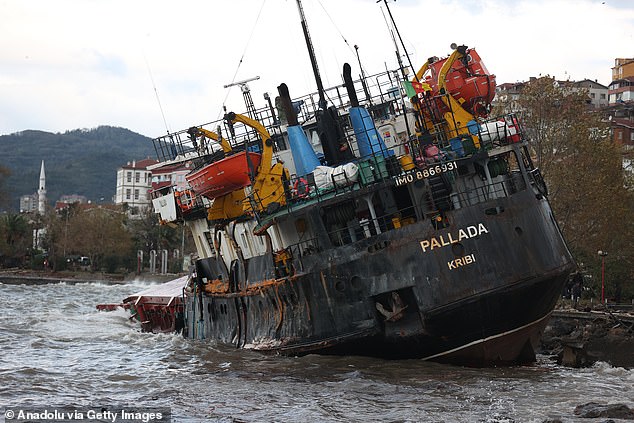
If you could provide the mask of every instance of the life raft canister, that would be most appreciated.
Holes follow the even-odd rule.
[[[310,192],[310,187],[306,179],[302,178],[298,178],[295,182],[293,187],[293,191],[296,197],[299,198],[307,198]]]
[[[516,143],[521,141],[520,128],[519,119],[515,116],[508,116],[504,119],[509,129],[509,134],[507,138],[510,143]]]
[[[195,200],[195,194],[190,190],[188,189],[181,192],[177,191],[175,192],[175,196],[177,204],[182,212],[187,212],[191,210],[194,206]]]

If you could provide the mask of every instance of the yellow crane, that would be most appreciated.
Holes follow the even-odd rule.
[[[475,147],[479,149],[480,143],[479,138],[475,135],[471,134],[468,127],[468,123],[475,119],[474,115],[462,107],[463,98],[457,99],[446,89],[446,78],[448,73],[455,62],[462,59],[466,56],[466,46],[455,46],[454,50],[450,56],[446,59],[439,71],[437,77],[437,94],[449,111],[445,112],[442,117],[446,126],[443,130],[447,139],[453,138],[459,136],[467,136],[472,138]],[[430,67],[430,65],[435,58],[431,58],[425,62],[416,74],[415,79],[411,81],[412,84],[422,80],[424,75]],[[434,123],[428,117],[424,116],[425,122],[425,127],[432,128]],[[414,102],[414,108],[420,112],[420,106]]]
[[[208,210],[207,215],[208,221],[233,219],[245,214],[269,210],[274,207],[286,205],[285,185],[290,177],[288,170],[279,162],[272,165],[273,157],[273,142],[269,133],[262,124],[244,115],[231,112],[225,115],[225,121],[232,125],[239,122],[254,129],[259,135],[262,140],[262,149],[260,163],[251,178],[251,188],[242,188],[214,199],[212,205]],[[198,127],[192,127],[187,131],[191,136],[197,137],[202,135],[219,143],[226,155],[234,152],[228,141],[214,132]]]
[[[203,137],[209,138],[217,142],[225,153],[228,153],[232,151],[232,147],[226,139],[221,137],[220,135],[212,131],[199,127],[192,127],[187,130],[187,132],[192,138],[192,140],[200,136],[205,136]]]
[[[269,133],[262,124],[244,115],[231,112],[225,115],[225,120],[232,124],[239,122],[252,128],[259,134],[262,140],[262,154],[259,166],[253,178],[251,194],[243,203],[243,212],[261,212],[273,207],[286,205],[286,200],[285,185],[290,178],[289,171],[279,162],[271,165],[273,158],[273,142]]]

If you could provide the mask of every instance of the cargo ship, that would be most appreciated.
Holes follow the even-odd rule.
[[[246,89],[247,113],[228,113],[220,120],[153,139],[159,162],[154,168],[190,163],[187,191],[166,183],[152,192],[154,209],[163,223],[185,225],[192,233],[198,256],[183,286],[177,323],[185,336],[262,352],[288,355],[321,354],[358,354],[389,358],[414,358],[479,366],[534,362],[534,351],[574,263],[551,210],[545,181],[531,159],[529,144],[518,116],[491,114],[496,81],[474,48],[452,45],[453,52],[445,58],[432,57],[415,72],[400,64],[398,69],[353,78],[351,65],[344,64],[342,86],[323,88],[300,0],[297,4],[318,90],[310,95],[292,99],[286,84],[280,84],[275,102],[256,109]]]

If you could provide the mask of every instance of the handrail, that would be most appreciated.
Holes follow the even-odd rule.
[[[396,213],[387,213],[368,220],[355,226],[355,236],[351,235],[348,227],[327,232],[327,236],[332,242],[344,245],[369,239],[386,232],[397,230],[410,224],[420,222],[415,205],[399,209]],[[511,196],[527,188],[521,175],[517,174],[505,181],[481,186],[476,189],[476,194],[473,189],[453,193],[448,197],[453,197],[464,206],[482,203],[498,198]],[[311,254],[319,250],[318,236],[288,246],[286,249],[292,251],[293,257],[298,258]],[[431,216],[423,216],[423,219],[432,224]],[[375,221],[380,229],[379,234],[375,229]]]

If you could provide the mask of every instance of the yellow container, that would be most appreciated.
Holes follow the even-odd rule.
[[[402,226],[405,226],[413,224],[416,222],[415,218],[411,217],[407,217],[409,218],[402,219],[401,222]]]
[[[410,155],[405,155],[401,157],[400,156],[399,162],[401,166],[404,171],[408,171],[415,168],[415,166],[412,159]]]

